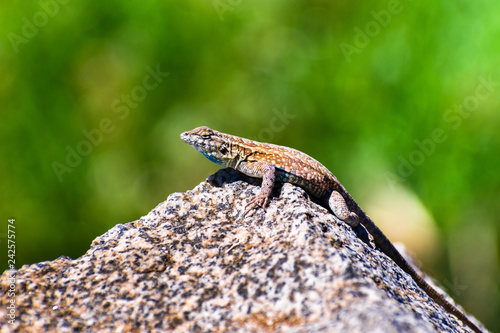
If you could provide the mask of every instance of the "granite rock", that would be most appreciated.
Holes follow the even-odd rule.
[[[258,209],[251,217],[244,217],[245,206],[259,189],[260,181],[223,168],[190,191],[172,194],[147,215],[136,221],[114,227],[94,241],[85,255],[76,259],[64,257],[23,267],[16,271],[16,319],[13,325],[4,323],[0,331],[40,332],[45,331],[72,332],[110,331],[159,332],[167,331],[182,332],[469,332],[468,328],[434,302],[387,256],[361,242],[347,225],[310,199],[303,190],[290,184],[279,185],[267,209]],[[7,292],[11,270],[0,276],[0,318],[6,318]]]

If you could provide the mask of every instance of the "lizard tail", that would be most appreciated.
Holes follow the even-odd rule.
[[[411,276],[418,286],[426,292],[426,294],[450,313],[454,315],[472,329],[475,333],[481,333],[482,331],[461,311],[455,306],[446,300],[443,295],[438,292],[419,275],[415,270],[399,252],[381,230],[369,218],[364,212],[361,211],[357,214],[362,213],[360,221],[373,237],[375,242],[375,245],[387,255],[400,267]]]

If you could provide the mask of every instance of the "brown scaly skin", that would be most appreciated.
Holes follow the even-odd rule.
[[[247,206],[245,215],[249,215],[256,207],[266,207],[273,188],[276,182],[288,182],[304,188],[308,193],[322,202],[325,207],[329,207],[337,217],[350,225],[361,239],[370,246],[370,242],[366,229],[372,235],[375,245],[394,261],[398,266],[411,276],[416,283],[421,288],[437,303],[466,324],[477,333],[482,331],[468,319],[466,315],[448,301],[421,277],[403,257],[385,235],[363,211],[343,186],[331,172],[319,162],[306,154],[292,148],[259,142],[219,132],[203,126],[181,134],[181,139],[190,145],[214,163],[235,169],[249,176],[263,179],[260,192]]]

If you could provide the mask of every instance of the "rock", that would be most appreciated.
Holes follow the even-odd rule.
[[[390,258],[360,241],[349,227],[322,207],[311,201],[303,190],[289,183],[276,189],[268,209],[259,209],[250,217],[244,217],[245,204],[257,193],[260,181],[250,178],[230,169],[223,169],[189,192],[172,194],[148,214],[139,220],[114,227],[94,241],[86,254],[74,260],[66,257],[23,267],[16,272],[16,319],[13,325],[3,325],[2,331],[42,332],[107,331],[247,332],[461,332],[469,330],[428,297]],[[0,318],[6,319],[10,270],[0,276]]]

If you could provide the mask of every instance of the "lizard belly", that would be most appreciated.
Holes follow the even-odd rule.
[[[288,172],[277,168],[277,175],[276,180],[282,182],[288,182],[298,186],[302,188],[309,194],[316,198],[320,199],[324,197],[326,192],[328,192],[326,187],[317,185],[315,182],[299,176],[292,172]]]

